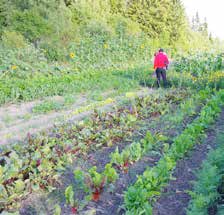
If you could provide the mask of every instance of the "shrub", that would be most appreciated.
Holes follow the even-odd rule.
[[[46,58],[44,56],[41,50],[37,49],[35,49],[33,45],[28,45],[24,48],[15,49],[4,47],[5,46],[0,46],[0,74],[3,72],[10,72],[11,76],[9,77],[16,77],[14,76],[20,77],[22,76],[23,78],[30,75],[31,73],[39,71],[44,72],[49,70]]]
[[[45,57],[50,61],[61,61],[65,59],[66,55],[66,47],[63,47],[59,40],[57,39],[53,40],[47,41],[46,40],[40,44],[40,48],[44,50]]]
[[[106,40],[110,38],[113,33],[114,33],[112,28],[104,21],[100,20],[93,19],[88,22],[83,31],[84,31],[85,34],[91,37],[97,38],[101,38]]]
[[[50,33],[51,31],[51,27],[49,23],[39,14],[37,10],[33,9],[31,10],[26,10],[22,12],[20,11],[13,11],[10,20],[11,24],[11,28],[21,33],[24,37],[28,39],[32,42],[37,42],[41,37]]]
[[[121,37],[122,36],[139,36],[141,34],[141,30],[138,24],[130,19],[128,18],[126,18],[120,15],[113,15],[108,21],[109,24],[114,28],[117,35]]]
[[[4,31],[2,37],[2,41],[3,45],[9,48],[24,48],[28,45],[27,44],[24,37],[23,36],[23,35],[15,31]]]

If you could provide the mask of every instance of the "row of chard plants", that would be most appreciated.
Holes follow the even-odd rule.
[[[76,214],[82,211],[83,209],[91,200],[97,202],[99,199],[102,192],[106,190],[111,192],[113,189],[113,185],[119,177],[120,172],[127,173],[129,169],[134,163],[138,161],[150,150],[152,150],[158,146],[159,142],[161,143],[167,140],[167,137],[158,133],[152,136],[151,132],[147,131],[145,137],[138,142],[135,142],[125,147],[120,153],[118,147],[110,155],[111,161],[105,165],[103,172],[97,171],[97,167],[95,165],[88,170],[82,170],[78,169],[74,171],[75,187],[75,193],[73,189],[74,184],[68,186],[65,190],[65,194],[66,204],[71,208],[71,213]],[[80,194],[80,190],[83,194],[81,199],[76,198],[76,194]]]
[[[195,144],[199,142],[201,138],[205,137],[205,131],[215,120],[221,110],[220,106],[224,104],[224,91],[222,90],[215,93],[212,97],[202,109],[199,115],[191,124],[187,125],[186,129],[178,136],[173,140],[173,143],[169,149],[158,162],[157,165],[150,169],[148,168],[142,175],[138,176],[138,178],[134,185],[131,185],[124,194],[124,203],[126,210],[127,215],[132,214],[130,215],[146,214],[148,215],[153,214],[153,204],[160,195],[163,189],[167,184],[172,177],[172,173],[176,166],[176,162],[180,159],[183,158],[186,153],[193,148]]]
[[[156,151],[161,150],[162,153],[166,153],[169,149],[169,144],[167,143],[168,137],[158,133],[153,134],[149,131],[147,131],[145,137],[138,142],[134,142],[127,146],[121,151],[116,147],[115,151],[110,154],[110,162],[106,164],[103,171],[99,172],[96,166],[94,166],[88,170],[82,170],[78,169],[74,171],[74,175],[75,183],[68,186],[65,190],[65,195],[66,203],[70,210],[72,214],[82,213],[84,208],[87,206],[89,201],[98,201],[102,192],[112,192],[114,185],[119,178],[120,173],[127,173],[133,164],[142,159],[145,155],[151,151]],[[182,102],[179,107],[175,112],[177,116],[172,114],[174,121],[171,123],[181,123],[186,116],[192,116],[196,114],[196,110],[199,106],[204,104],[211,95],[213,91],[210,89],[205,89],[207,90],[202,90],[185,101]],[[142,211],[137,210],[133,214],[140,214]],[[135,195],[136,190],[133,190],[132,195]],[[58,211],[61,206],[58,205],[56,207]],[[140,196],[145,193],[138,193]],[[81,195],[82,199],[78,199]],[[133,210],[129,213],[132,214]],[[80,192],[82,193],[80,196]]]
[[[78,156],[85,156],[88,151],[98,149],[104,146],[111,146],[120,141],[131,137],[139,121],[147,118],[161,115],[166,113],[173,105],[177,105],[189,95],[189,90],[181,90],[174,94],[173,90],[144,97],[132,99],[126,104],[120,107],[115,107],[113,111],[109,112],[94,112],[89,119],[85,119],[75,124],[70,124],[57,127],[48,133],[44,132],[34,136],[29,135],[24,142],[8,146],[1,147],[0,152],[0,211],[12,211],[19,207],[21,200],[25,199],[29,194],[40,189],[44,190],[51,191],[58,186],[60,176],[64,171],[67,165],[71,164]]]

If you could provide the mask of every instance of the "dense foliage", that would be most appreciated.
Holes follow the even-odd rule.
[[[118,0],[96,0],[92,1],[86,0],[43,0],[39,1],[29,0],[24,1],[8,0],[2,0],[0,3],[0,34],[1,38],[0,43],[0,73],[5,72],[20,72],[27,73],[36,71],[45,72],[54,72],[60,70],[78,71],[89,70],[104,70],[107,68],[118,68],[139,63],[144,64],[149,61],[155,50],[161,46],[165,47],[170,54],[174,54],[178,51],[182,50],[201,49],[210,49],[218,46],[216,42],[209,40],[208,35],[194,29],[192,30],[190,25],[187,20],[182,2],[179,0],[166,0],[160,1],[148,0],[144,1]],[[60,65],[52,62],[60,62]]]
[[[205,74],[206,73],[214,72],[222,69],[223,65],[223,56],[222,54],[218,54],[206,52],[198,52],[198,53],[186,55],[185,53],[185,56],[177,56],[174,65],[174,69],[178,72],[185,72],[190,73],[195,76],[201,76]]]

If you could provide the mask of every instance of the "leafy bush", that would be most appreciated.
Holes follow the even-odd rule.
[[[40,43],[40,48],[44,50],[44,54],[48,61],[61,61],[65,60],[67,55],[67,51],[66,48],[68,47],[63,47],[59,40],[56,38],[49,41],[45,40]]]
[[[24,37],[28,39],[32,42],[35,42],[45,35],[49,34],[51,31],[52,30],[50,24],[39,14],[37,10],[33,9],[32,10],[18,11],[13,11],[10,20],[11,26],[10,28],[24,35]]]
[[[19,33],[14,31],[4,31],[2,37],[2,43],[5,47],[10,48],[25,48],[27,45],[27,43],[25,39],[22,34]]]
[[[142,32],[138,24],[130,19],[128,18],[126,18],[119,14],[116,14],[108,19],[108,23],[112,26],[116,33],[119,37],[130,36],[140,36]]]
[[[27,45],[25,48],[15,49],[7,48],[2,46],[0,49],[0,74],[4,72],[7,76],[8,77],[16,77],[25,78],[30,77],[31,74],[35,72],[45,72],[50,70],[45,57],[42,51],[34,48],[35,47],[31,45]]]
[[[197,76],[204,75],[204,73],[207,73],[216,71],[221,70],[222,66],[222,54],[218,54],[205,52],[200,52],[198,53],[192,54],[185,56],[178,56],[174,64],[174,69],[178,72],[190,72],[192,75]]]
[[[107,23],[106,23],[101,20],[95,20],[91,19],[84,27],[83,31],[85,32],[83,33],[94,39],[100,39],[106,41],[111,37],[113,33],[113,29],[108,26]]]

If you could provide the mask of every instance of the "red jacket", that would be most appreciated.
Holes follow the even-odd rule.
[[[169,62],[167,55],[162,52],[160,52],[155,56],[154,61],[154,69],[168,67],[166,66],[170,63]]]

